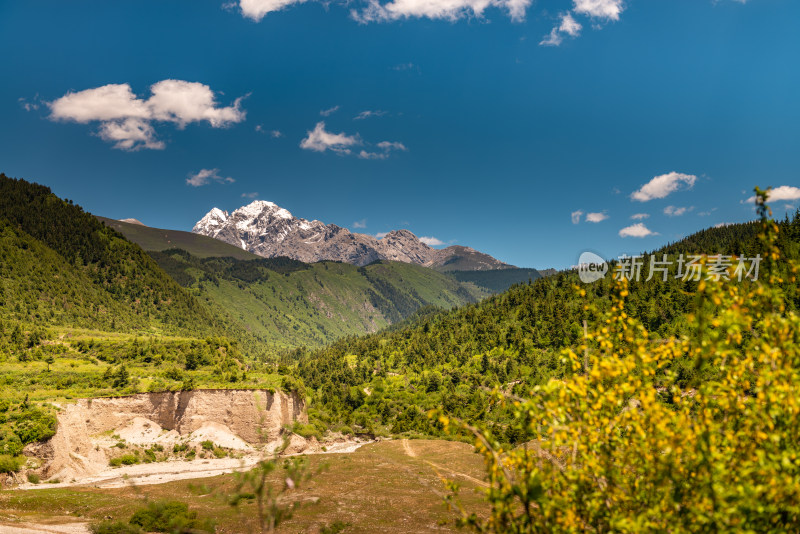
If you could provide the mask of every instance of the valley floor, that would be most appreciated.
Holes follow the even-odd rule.
[[[478,492],[484,485],[482,460],[468,444],[430,440],[395,440],[367,444],[350,453],[335,453],[308,456],[312,472],[320,470],[309,483],[292,494],[292,499],[303,504],[295,516],[284,524],[278,531],[318,533],[321,528],[340,522],[347,525],[345,533],[387,532],[392,533],[454,531],[454,513],[447,510],[443,500],[447,493],[442,479],[456,480],[462,487],[462,499],[468,508],[479,511],[485,507]],[[197,480],[183,480],[145,485],[128,478],[125,487],[78,486],[70,488],[42,488],[35,491],[0,491],[0,533],[56,532],[85,533],[89,522],[109,517],[126,521],[147,500],[182,500],[203,517],[215,518],[218,534],[242,534],[256,531],[254,504],[243,504],[238,510],[228,505],[225,496],[233,491],[232,475],[225,474]],[[280,483],[275,472],[273,483]]]

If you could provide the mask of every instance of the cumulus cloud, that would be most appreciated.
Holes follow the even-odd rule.
[[[352,225],[353,228],[359,229],[363,229],[367,227],[366,220],[367,219],[363,219],[359,221],[355,221]]]
[[[213,181],[220,183],[232,183],[236,181],[230,177],[224,177],[219,174],[219,169],[202,169],[198,172],[190,175],[186,180],[186,184],[195,187],[205,186]]]
[[[767,196],[767,202],[792,201],[800,199],[800,188],[792,186],[788,186],[784,185],[771,189]],[[756,199],[756,196],[752,196],[744,202],[750,203],[754,203]]]
[[[390,233],[388,232],[380,232],[376,233],[376,239],[381,239],[388,235]]]
[[[579,36],[583,26],[575,20],[569,12],[561,16],[560,24],[552,29],[549,35],[544,38],[539,44],[545,46],[558,46],[562,43],[565,36],[575,37]]]
[[[670,205],[664,208],[663,213],[668,216],[672,217],[675,216],[681,216],[690,211],[692,211],[695,207],[678,207]]]
[[[590,213],[592,212],[586,214],[586,222],[594,223],[598,223],[604,221],[610,217],[604,212],[598,212]]]
[[[364,142],[358,134],[350,135],[343,133],[333,133],[326,130],[325,122],[321,121],[316,124],[314,129],[307,132],[307,136],[300,143],[301,148],[319,152],[331,151],[341,155],[348,155],[353,154],[353,147],[364,145],[367,147],[354,154],[361,159],[383,160],[387,158],[395,151],[406,151],[407,147],[401,142],[383,141],[374,145]]]
[[[419,237],[419,241],[429,246],[438,246],[443,245],[446,243],[442,241],[435,237],[425,236],[421,236],[423,237]]]
[[[239,5],[242,15],[257,22],[261,21],[268,13],[281,10],[291,5],[303,3],[306,0],[239,0]]]
[[[363,23],[372,22],[383,22],[414,18],[443,19],[453,21],[467,17],[482,18],[486,9],[490,7],[499,8],[506,11],[511,19],[515,21],[521,21],[525,19],[525,13],[533,0],[395,0],[382,4],[377,0],[368,0],[368,6],[360,11],[352,9],[351,14],[355,20]]]
[[[589,16],[593,18],[602,19],[610,21],[618,21],[624,8],[624,4],[623,0],[574,0],[574,5],[573,9],[575,13]]]
[[[101,123],[98,132],[99,137],[105,141],[114,143],[114,148],[131,151],[142,148],[153,149],[163,149],[165,145],[162,141],[157,141],[154,129],[150,123],[144,120],[136,118],[129,118],[122,120],[105,122]]]
[[[624,238],[625,237],[631,237],[642,238],[659,234],[653,232],[646,227],[643,223],[637,223],[630,226],[624,228],[619,231],[619,236]]]
[[[243,121],[247,115],[241,108],[241,97],[236,99],[231,106],[221,107],[217,105],[214,92],[206,85],[200,83],[167,79],[151,85],[151,96],[145,100],[134,94],[129,84],[110,84],[96,88],[69,93],[47,104],[51,111],[49,119],[59,121],[69,121],[83,124],[100,122],[98,134],[102,139],[114,143],[115,148],[127,150],[137,150],[141,148],[164,149],[164,142],[157,141],[153,122],[171,122],[181,129],[194,122],[208,122],[212,127],[219,128]]]
[[[364,110],[354,117],[354,120],[362,120],[373,117],[380,117],[385,115],[387,111],[377,110],[373,111],[371,110]]]
[[[320,115],[324,117],[327,117],[338,111],[340,108],[339,104],[335,106],[324,110],[320,110]]]
[[[258,197],[258,192],[251,192],[247,193],[243,193],[242,192],[241,197],[244,198],[254,199]]]
[[[650,215],[646,213],[638,213],[637,214],[633,214],[630,218],[634,220],[642,220],[646,219],[650,217]]]
[[[582,210],[576,210],[571,213],[571,220],[573,224],[579,224],[580,220],[584,213]]]
[[[643,185],[640,189],[631,194],[631,198],[637,201],[644,202],[656,199],[664,198],[670,194],[682,188],[691,189],[694,185],[697,179],[696,175],[690,175],[674,172],[654,177],[648,183]]]
[[[300,142],[300,147],[304,149],[320,152],[324,152],[330,150],[341,155],[350,154],[351,150],[349,147],[360,145],[361,141],[357,135],[350,136],[343,133],[334,134],[325,130],[325,121],[321,121],[316,124],[314,129],[307,132],[307,136]]]

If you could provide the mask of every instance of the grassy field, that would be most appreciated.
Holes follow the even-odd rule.
[[[483,468],[481,458],[473,453],[471,446],[456,442],[421,440],[398,440],[369,444],[350,454],[308,456],[312,470],[323,469],[311,481],[291,495],[292,501],[304,503],[294,517],[279,528],[279,532],[320,532],[322,528],[338,522],[348,525],[342,533],[393,533],[454,531],[454,513],[447,510],[443,500],[446,493],[441,477],[455,480],[462,485],[462,499],[471,509],[482,510],[479,488],[482,484]],[[125,521],[148,500],[182,500],[202,516],[216,519],[218,534],[256,532],[254,504],[242,504],[238,510],[227,504],[225,497],[233,491],[232,474],[217,477],[122,489],[79,488],[0,492],[0,525],[21,522],[58,524],[77,521],[90,522],[108,517]],[[272,482],[279,485],[278,473],[273,473]]]

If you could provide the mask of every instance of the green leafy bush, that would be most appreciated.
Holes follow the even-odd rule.
[[[146,508],[139,510],[132,516],[130,523],[142,528],[145,532],[165,532],[181,534],[188,534],[201,532],[210,533],[216,532],[214,522],[209,519],[198,519],[196,511],[190,511],[186,503],[178,501],[158,501],[148,503]]]
[[[298,422],[295,422],[292,427],[292,431],[297,434],[307,439],[313,436],[318,439],[321,439],[321,435],[318,429],[315,425],[311,424],[306,424]]]
[[[142,534],[143,531],[138,526],[120,521],[103,521],[98,523],[93,523],[90,527],[90,532],[93,534]]]
[[[7,429],[0,429],[0,454],[15,456],[20,455],[23,449],[23,444],[19,437],[14,433]]]
[[[15,473],[19,471],[22,466],[26,461],[25,456],[13,456],[4,454],[0,454],[0,473]]]

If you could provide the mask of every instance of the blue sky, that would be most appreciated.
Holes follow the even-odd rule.
[[[151,226],[189,230],[212,206],[232,210],[256,198],[273,201],[298,216],[374,234],[402,227],[445,243],[468,245],[519,266],[567,267],[587,248],[609,257],[647,250],[705,227],[753,218],[753,209],[746,201],[755,185],[783,187],[773,203],[778,213],[800,206],[800,31],[800,2],[793,0],[406,0],[350,2],[271,0],[144,1],[54,1],[0,2],[0,63],[4,77],[0,90],[0,172],[45,184],[94,213],[116,218],[134,217]]]

